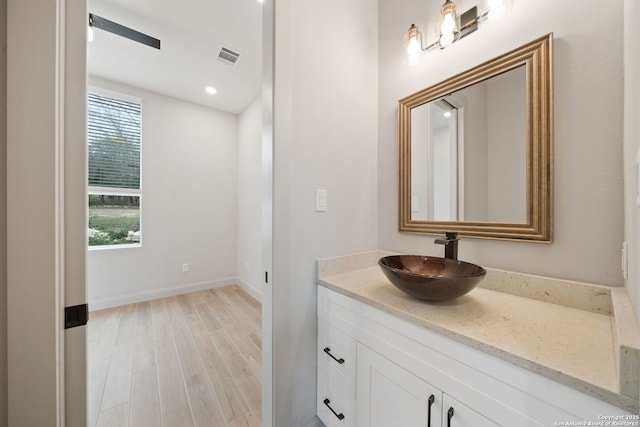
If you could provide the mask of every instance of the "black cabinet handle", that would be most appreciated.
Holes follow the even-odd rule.
[[[451,419],[452,419],[454,415],[454,411],[453,407],[451,407],[448,409],[447,418],[447,427],[451,427]]]
[[[323,351],[339,364],[342,364],[346,361],[342,358],[338,359],[330,353],[331,349],[329,347],[325,347]]]
[[[346,417],[341,413],[339,414],[335,412],[335,411],[330,405],[331,402],[330,401],[327,397],[323,402],[336,417],[340,420],[344,419]]]
[[[435,398],[433,394],[432,393],[428,399],[428,414],[427,427],[431,427],[431,415],[432,407]]]

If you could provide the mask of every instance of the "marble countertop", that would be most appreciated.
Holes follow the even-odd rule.
[[[640,363],[640,332],[623,289],[579,283],[489,269],[487,276],[479,286],[466,295],[448,302],[429,303],[412,298],[392,285],[377,265],[377,259],[389,253],[374,251],[356,255],[322,260],[318,261],[318,284],[451,338],[460,342],[634,413],[638,414],[638,367]]]

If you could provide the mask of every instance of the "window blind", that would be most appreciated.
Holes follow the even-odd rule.
[[[90,93],[88,97],[88,138],[89,166],[88,170],[89,186],[135,189],[140,189],[140,159],[141,137],[141,105],[137,103],[116,99],[96,94]]]

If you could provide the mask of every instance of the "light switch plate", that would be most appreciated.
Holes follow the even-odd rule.
[[[321,189],[316,189],[315,210],[317,212],[326,212],[327,210],[327,190]]]

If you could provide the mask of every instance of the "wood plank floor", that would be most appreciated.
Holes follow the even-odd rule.
[[[89,368],[89,387],[88,402],[89,426],[137,427],[142,426],[159,427],[220,426],[239,427],[260,426],[261,412],[261,305],[237,285],[219,288],[92,312],[88,325]]]

